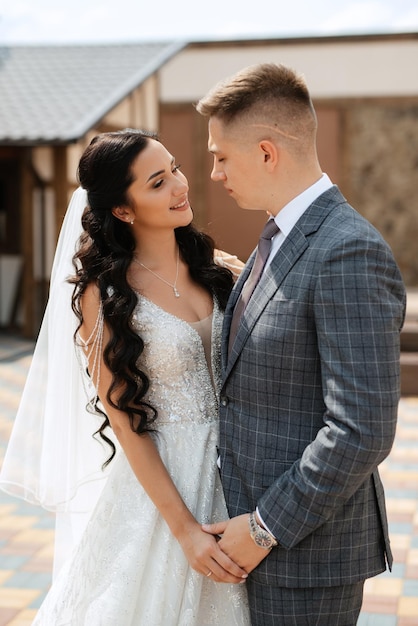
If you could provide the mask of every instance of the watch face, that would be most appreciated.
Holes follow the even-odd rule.
[[[270,535],[265,531],[261,530],[259,530],[254,534],[254,539],[257,545],[264,548],[270,548],[272,545],[272,539]]]

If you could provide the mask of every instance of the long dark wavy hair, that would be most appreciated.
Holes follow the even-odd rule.
[[[104,133],[94,137],[79,161],[78,178],[81,186],[86,190],[88,203],[82,218],[83,233],[80,239],[78,250],[73,259],[76,274],[69,280],[74,285],[72,307],[79,321],[78,330],[83,322],[81,299],[88,285],[94,283],[99,290],[105,323],[110,332],[110,340],[104,348],[104,361],[114,376],[106,397],[110,405],[126,413],[129,419],[131,429],[139,435],[154,430],[152,425],[157,415],[157,409],[149,405],[144,398],[151,382],[138,365],[138,360],[144,349],[144,341],[133,327],[133,316],[137,303],[137,295],[128,282],[127,273],[133,259],[136,243],[129,225],[114,217],[111,210],[116,207],[129,204],[128,188],[134,180],[132,169],[133,162],[152,140],[160,141],[155,133],[142,130],[126,129],[122,131]],[[199,231],[191,224],[174,230],[182,260],[188,265],[191,278],[215,297],[221,308],[225,307],[233,282],[231,271],[215,265],[213,258],[214,243],[211,237]],[[95,401],[95,411],[104,417],[103,423],[96,433],[111,446],[111,454],[105,463],[106,466],[115,455],[115,446],[104,431],[110,424],[108,418]],[[114,401],[111,396],[117,390],[118,399]]]

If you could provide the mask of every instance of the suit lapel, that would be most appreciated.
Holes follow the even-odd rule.
[[[237,334],[226,364],[225,378],[228,376],[244,346],[255,324],[268,303],[277,291],[286,275],[308,245],[306,238],[301,232],[294,233],[292,229],[293,236],[285,240],[262,277],[250,299],[240,323]],[[225,330],[223,341],[223,354],[227,354],[229,331],[233,309],[228,310],[228,317],[225,318]],[[238,296],[234,296],[235,303]]]
[[[332,209],[338,204],[346,202],[337,187],[333,186],[312,203],[298,221],[283,243],[259,282],[246,308],[245,315],[241,320],[232,350],[228,356],[228,341],[232,315],[235,304],[254,262],[255,256],[255,250],[246,265],[231,295],[225,312],[225,316],[222,340],[222,347],[224,380],[226,380],[243,348],[255,324],[268,303],[279,289],[282,282],[293,266],[309,245],[308,236],[317,231],[324,220]]]

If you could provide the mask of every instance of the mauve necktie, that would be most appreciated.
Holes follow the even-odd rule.
[[[271,247],[271,239],[280,230],[273,219],[269,219],[264,228],[260,236],[255,260],[248,278],[244,285],[235,307],[232,318],[229,339],[229,350],[231,349],[236,335],[242,314],[245,309],[252,294],[260,279],[265,265],[270,253]]]

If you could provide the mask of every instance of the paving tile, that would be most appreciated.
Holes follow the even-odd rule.
[[[397,626],[397,617],[395,616],[371,615],[361,614],[356,626]]]
[[[402,617],[402,616],[398,618],[398,620],[396,626],[417,626],[418,622],[416,617],[415,616],[411,617]]]
[[[10,570],[0,569],[0,586],[1,586],[13,575],[15,570]]]
[[[6,591],[8,587],[14,588],[25,589],[32,589],[34,577],[33,572],[29,571],[17,571],[3,583],[3,587]],[[51,578],[49,573],[37,573],[36,579],[38,584],[39,584],[46,588],[50,584]]]
[[[410,596],[416,598],[418,598],[418,581],[417,579],[413,580],[409,580],[405,579],[403,582],[402,593],[403,596]]]
[[[2,587],[0,590],[0,607],[20,609],[25,608],[34,600],[37,598],[40,593],[39,589],[23,589]]]
[[[417,618],[417,625],[418,623],[418,597],[401,597],[399,600],[399,604],[398,613],[400,616],[415,617]]]
[[[366,595],[369,594],[373,596],[385,596],[398,598],[401,594],[404,582],[403,579],[398,579],[390,577],[386,578],[380,576],[367,580],[365,587]]]
[[[10,620],[13,620],[19,612],[19,610],[15,608],[9,608],[3,607],[1,608],[0,609],[0,626],[9,626],[13,622]]]
[[[1,553],[1,566],[6,569],[13,570],[19,569],[26,563],[28,559],[28,555],[8,555]]]
[[[380,595],[372,593],[374,594],[365,594],[362,609],[365,613],[386,614],[396,615],[397,613],[399,597],[395,596]]]
[[[35,609],[29,610],[19,611],[16,615],[11,621],[7,622],[7,626],[31,626],[36,615],[37,610]]]

